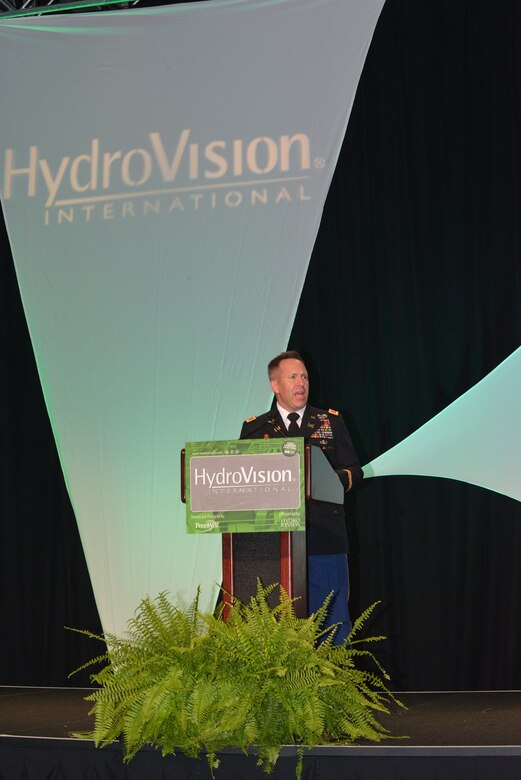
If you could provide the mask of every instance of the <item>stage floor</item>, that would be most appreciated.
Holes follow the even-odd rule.
[[[407,711],[394,706],[390,716],[381,716],[381,721],[393,735],[405,735],[407,739],[388,739],[380,747],[393,746],[405,749],[412,747],[521,746],[521,691],[494,691],[490,692],[411,692],[398,694]],[[69,739],[72,732],[87,731],[92,728],[92,718],[87,715],[92,705],[84,700],[89,689],[65,688],[0,687],[0,736],[12,736]],[[349,746],[351,750],[357,746]]]
[[[476,779],[521,780],[521,691],[494,691],[490,692],[411,692],[398,694],[408,710],[394,707],[390,715],[381,717],[381,721],[392,734],[406,739],[391,738],[378,744],[332,745],[314,747],[306,753],[303,778],[364,778],[368,780],[405,778]],[[131,778],[210,777],[205,770],[205,762],[198,761],[195,775],[193,760],[181,757],[162,759],[157,750],[146,748],[127,766],[122,764],[121,746],[117,743],[102,750],[96,750],[91,742],[72,738],[71,733],[92,729],[92,719],[88,714],[91,704],[84,699],[89,689],[64,688],[0,687],[0,777],[16,779],[29,776],[47,778],[49,768],[60,766],[61,777],[74,779],[89,777],[95,765],[98,777]],[[215,779],[265,777],[255,766],[254,756],[244,758],[238,750],[223,750],[222,765]],[[286,746],[283,750],[272,779],[294,777],[296,746]],[[68,760],[75,768],[72,774],[65,769]],[[13,769],[4,775],[6,760]],[[25,775],[27,766],[33,766],[33,774]]]

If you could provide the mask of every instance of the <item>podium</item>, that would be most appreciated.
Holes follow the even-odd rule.
[[[307,590],[307,564],[305,520],[309,504],[314,502],[344,504],[344,489],[337,475],[319,446],[303,444],[303,439],[272,439],[268,440],[241,440],[233,442],[216,442],[188,443],[181,453],[181,498],[186,503],[188,493],[187,516],[203,517],[206,522],[191,524],[202,528],[188,531],[222,533],[222,552],[224,619],[228,616],[231,602],[234,597],[246,602],[256,593],[258,577],[264,585],[279,583],[291,598],[295,598],[294,607],[297,617],[308,617]],[[229,506],[233,506],[234,496],[223,496],[224,491],[234,491],[233,486],[217,486],[212,478],[208,477],[209,488],[201,498],[194,499],[195,483],[206,481],[206,465],[212,444],[216,445],[215,452],[218,469],[214,471],[223,483],[234,474],[249,476],[253,467],[248,462],[248,468],[238,466],[242,452],[255,441],[256,455],[261,457],[263,448],[272,452],[274,446],[288,449],[292,442],[301,450],[303,457],[299,458],[298,469],[288,477],[288,485],[300,484],[299,509],[302,519],[298,530],[285,530],[277,525],[278,514],[282,514],[281,526],[290,524],[287,518],[293,518],[296,510],[267,510],[268,488],[252,494],[250,490],[246,498],[239,496],[249,507],[245,511],[239,503],[237,509],[229,511]],[[274,518],[272,522],[265,520],[266,514]],[[257,522],[258,515],[262,515],[264,522]],[[271,473],[281,475],[279,468]],[[229,530],[240,526],[240,532]],[[240,516],[240,523],[233,521]],[[199,456],[200,451],[206,458]]]

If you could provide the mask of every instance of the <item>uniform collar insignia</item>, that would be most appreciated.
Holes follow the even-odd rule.
[[[276,432],[281,434],[285,436],[287,436],[287,432],[283,430],[278,422],[274,413],[272,413],[268,419],[268,421],[273,427]]]

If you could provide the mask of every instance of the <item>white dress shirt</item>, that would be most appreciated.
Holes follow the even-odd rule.
[[[276,405],[280,415],[287,429],[288,429],[291,421],[288,420],[288,416],[291,412],[288,411],[281,406],[280,406],[277,401]],[[296,421],[298,426],[301,427],[302,422],[306,407],[306,405],[300,409],[294,411],[299,415],[299,419]]]

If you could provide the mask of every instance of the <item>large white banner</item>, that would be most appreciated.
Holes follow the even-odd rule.
[[[264,365],[287,344],[324,203],[367,51],[384,0],[216,0],[172,7],[0,22],[0,183],[4,212],[36,359],[65,477],[76,514],[104,630],[121,633],[141,598],[165,590],[188,600],[201,583],[208,605],[220,577],[220,539],[186,536],[179,487],[179,452],[185,441],[236,438],[243,418],[265,410],[270,399]],[[315,294],[326,302],[329,278]]]

